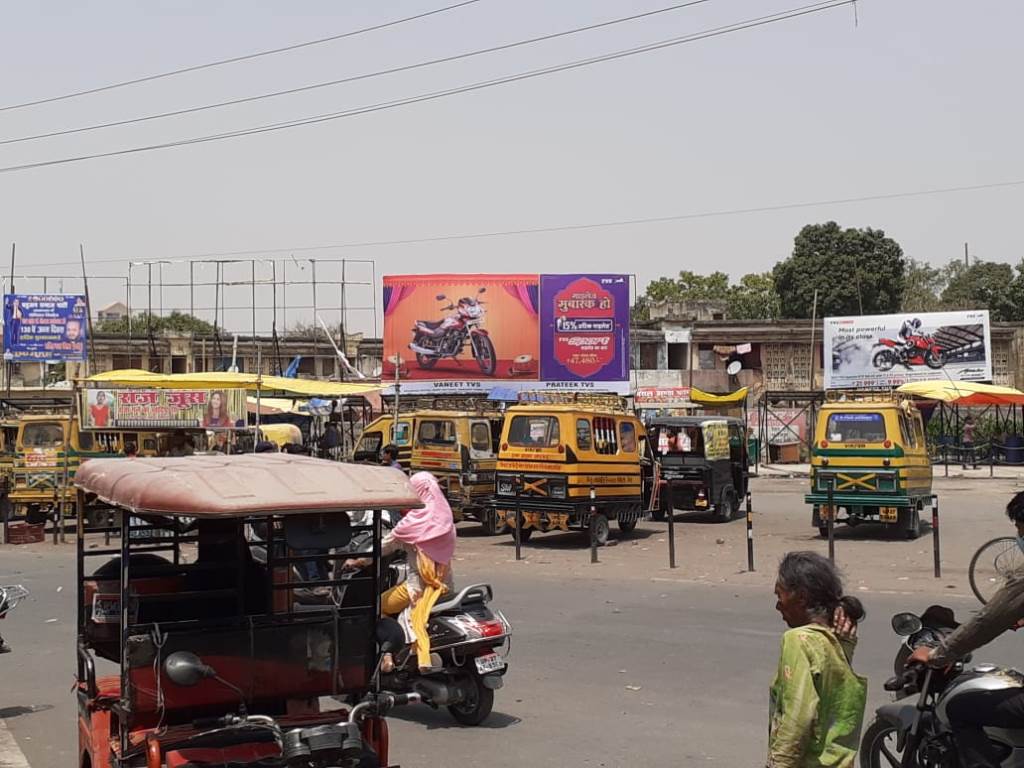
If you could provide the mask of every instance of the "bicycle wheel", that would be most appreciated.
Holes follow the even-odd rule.
[[[999,537],[982,545],[973,556],[969,568],[969,583],[976,597],[985,605],[1003,584],[1008,574],[1024,564],[1024,555],[1019,548],[1015,537]]]

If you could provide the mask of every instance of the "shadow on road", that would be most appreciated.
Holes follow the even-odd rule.
[[[34,705],[32,706],[13,706],[4,708],[0,708],[0,718],[5,720],[15,718],[24,715],[48,711],[53,709],[53,705]]]
[[[553,533],[534,533],[528,542],[522,542],[523,550],[577,550],[584,551],[589,549],[589,534],[584,531],[572,531]],[[643,541],[653,536],[664,535],[659,529],[638,528],[628,534],[622,534],[613,527],[607,547],[625,546],[634,541]],[[498,546],[514,548],[515,542],[512,534],[505,534],[504,539]]]
[[[875,523],[861,523],[855,526],[842,525],[834,529],[834,541],[868,541],[891,542],[908,542],[904,530],[894,525]],[[932,528],[929,522],[922,519],[920,540],[932,534]],[[825,537],[820,537],[815,528],[808,531],[807,540],[828,541]]]
[[[503,729],[520,724],[521,718],[494,711],[482,724],[475,726],[463,726],[456,722],[446,710],[435,710],[425,707],[416,707],[392,710],[388,715],[388,719],[398,719],[411,723],[424,725],[428,730],[451,729],[471,729],[494,730]]]

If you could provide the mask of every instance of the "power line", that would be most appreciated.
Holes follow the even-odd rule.
[[[0,145],[14,144],[117,127],[190,114],[273,98],[410,71],[427,67],[521,47],[641,19],[706,3],[713,0],[692,0],[686,2],[645,12],[513,42],[363,74],[300,86],[278,91],[143,116],[26,136],[0,140]]]
[[[60,95],[11,105],[0,106],[0,112],[9,111],[61,101],[142,83],[168,78],[174,76],[301,49],[356,36],[418,20],[480,2],[480,0],[464,0],[457,3],[406,17],[335,35],[290,45],[186,67],[152,75],[136,78]]]
[[[854,4],[858,0],[828,0],[821,2],[687,35],[597,56],[434,92],[342,111],[311,116],[222,133],[104,152],[73,156],[51,160],[0,167],[0,174],[84,161],[179,147],[265,133],[352,117],[434,100],[504,84],[521,81],[635,55],[720,36]]]
[[[585,223],[455,234],[393,240],[362,241],[309,246],[202,253],[183,258],[166,260],[170,263],[187,263],[194,260],[285,253],[292,254],[331,250],[406,245],[574,231],[641,225],[802,209],[806,208],[852,204],[884,200],[891,200],[1024,186],[1024,179],[1008,181],[876,194],[861,196],[717,210],[651,217]],[[131,259],[107,259],[103,260],[91,260],[89,264],[122,263]],[[55,266],[76,265],[80,262],[70,261],[45,264],[39,266]]]

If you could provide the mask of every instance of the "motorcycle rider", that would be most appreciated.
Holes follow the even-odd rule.
[[[1024,687],[990,692],[980,691],[960,694],[949,705],[948,712],[964,768],[999,766],[1000,762],[983,731],[983,727],[1024,728]],[[993,640],[1009,629],[1015,630],[1024,627],[1024,569],[1009,574],[1004,584],[984,607],[968,622],[957,629],[934,648],[918,647],[908,659],[907,664],[920,663],[939,668],[946,667]],[[1016,525],[1018,546],[1024,551],[1024,492],[1019,492],[1006,506],[1007,517]]]
[[[920,318],[915,317],[913,318],[906,318],[903,322],[898,333],[899,337],[904,343],[905,352],[908,357],[913,353],[915,347],[914,338],[920,335],[922,324]]]

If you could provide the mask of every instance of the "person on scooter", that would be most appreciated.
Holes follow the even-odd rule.
[[[842,580],[834,565],[827,559],[813,552],[790,552],[780,562],[776,585],[777,609],[790,629],[784,633],[777,674],[770,688],[770,718],[767,768],[854,768],[866,703],[867,679],[856,674],[851,667],[857,624],[865,615],[860,600],[843,594]]]
[[[991,692],[981,691],[961,694],[952,701],[947,710],[964,768],[999,766],[1000,760],[983,731],[983,727],[1024,728],[1024,687]],[[993,640],[1008,630],[1015,630],[1024,627],[1024,571],[1018,570],[1010,575],[988,603],[966,623],[949,635],[936,647],[919,646],[908,659],[907,665],[918,663],[939,668],[946,667]],[[1006,509],[1007,515],[1016,527],[1018,546],[1024,551],[1024,491],[1013,496]]]
[[[418,664],[421,672],[433,671],[427,625],[431,610],[441,596],[453,588],[451,565],[456,543],[456,533],[451,509],[436,479],[428,472],[418,472],[409,480],[425,507],[406,512],[391,532],[384,537],[381,546],[381,555],[388,555],[402,548],[407,552],[408,572],[406,581],[385,592],[381,597],[382,613],[391,616],[397,616],[409,608],[408,621],[413,633]],[[370,567],[372,559],[349,559],[343,564],[346,569]],[[392,661],[386,658],[382,666],[386,672]]]

